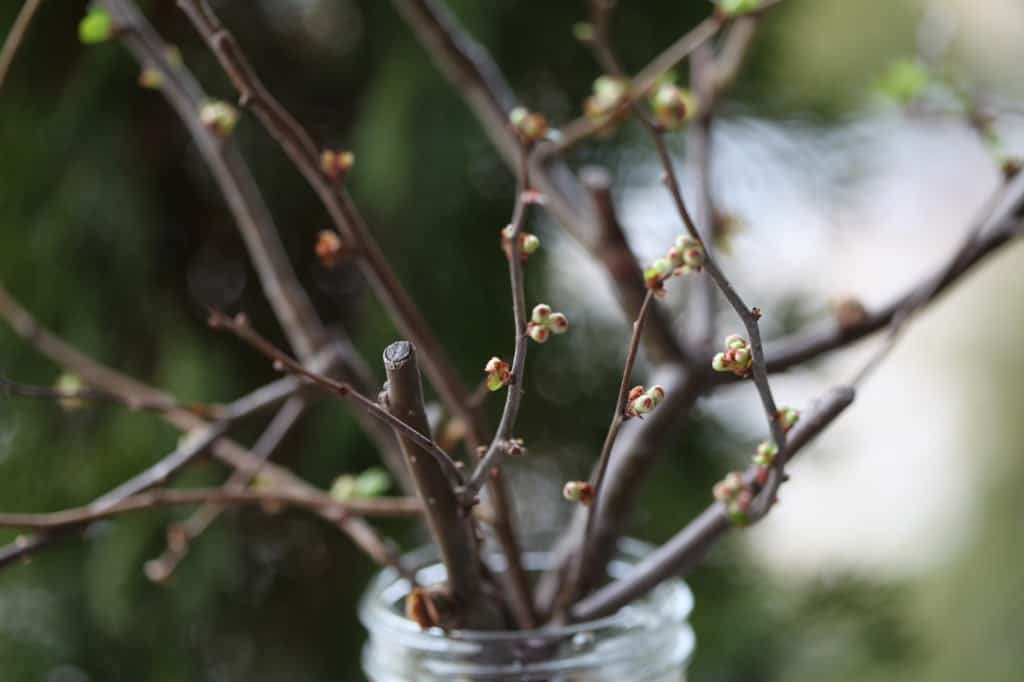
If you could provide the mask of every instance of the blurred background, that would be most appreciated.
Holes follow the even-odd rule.
[[[859,680],[1019,680],[1020,634],[1024,621],[1024,514],[1016,493],[1024,482],[1021,273],[1024,253],[1012,244],[924,314],[845,416],[798,459],[776,512],[754,530],[732,534],[692,576],[698,647],[690,678],[698,682]],[[742,76],[723,104],[714,139],[713,186],[718,204],[738,221],[722,265],[751,302],[762,307],[769,339],[827,317],[834,299],[855,294],[870,307],[885,302],[941,262],[999,181],[999,158],[1024,152],[1023,7],[1018,0],[787,0],[764,21]],[[274,377],[266,361],[205,325],[204,305],[248,311],[256,326],[282,342],[229,214],[184,129],[159,94],[136,87],[138,65],[116,42],[83,49],[75,36],[85,2],[44,2],[0,97],[0,281],[47,325],[98,359],[189,401],[226,402]],[[118,518],[0,573],[0,680],[21,682],[360,680],[356,600],[374,569],[342,535],[307,515],[232,511],[199,539],[168,585],[149,583],[141,566],[164,549],[166,524],[186,512],[162,510]],[[272,90],[323,145],[355,150],[352,190],[394,266],[470,383],[493,354],[510,354],[507,278],[495,235],[508,219],[514,179],[388,3],[365,0],[224,0],[215,4]],[[532,353],[520,430],[531,450],[513,471],[531,529],[559,525],[566,517],[560,482],[586,474],[604,436],[629,331],[600,272],[555,225],[538,216],[530,226],[546,244],[528,271],[528,299],[549,301],[573,320],[574,332]],[[172,450],[179,435],[155,416],[104,406],[65,413],[57,404],[4,397],[0,399],[0,510],[47,511],[85,503]],[[599,71],[570,30],[587,12],[581,2],[451,2],[468,29],[491,50],[523,101],[559,124],[575,116]],[[329,222],[307,186],[250,116],[235,131],[296,266],[324,319],[345,329],[382,380],[378,357],[397,334],[349,261],[331,272],[316,264],[312,243]],[[742,383],[702,400],[680,436],[667,446],[632,530],[637,538],[662,541],[707,504],[712,483],[744,461],[762,435],[753,387]],[[646,138],[628,125],[610,139],[587,145],[569,160],[608,166],[632,245],[644,261],[658,256],[679,230]],[[876,87],[894,60],[923,54],[999,108],[997,145],[984,145],[960,116],[905,117]],[[377,463],[375,452],[345,410],[325,400],[314,407],[280,449],[279,460],[319,486]],[[635,70],[708,13],[709,4],[649,0],[620,7],[613,36],[627,68]],[[173,2],[142,3],[152,21],[214,96],[232,99],[232,89]],[[799,406],[852,373],[872,348],[870,343],[779,377],[773,384],[781,403]],[[61,372],[0,324],[0,372],[17,382],[51,384]],[[187,471],[181,483],[215,485],[226,476],[219,464],[203,463]],[[409,549],[424,540],[412,523],[388,522],[381,527]],[[0,32],[6,33],[21,2],[0,0]],[[238,439],[251,443],[261,424],[245,423]],[[686,294],[679,286],[666,301],[680,310]],[[723,335],[738,324],[723,308]],[[682,164],[685,135],[671,141]],[[651,371],[641,357],[639,380]]]

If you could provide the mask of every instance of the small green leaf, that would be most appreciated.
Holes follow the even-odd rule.
[[[335,479],[329,492],[330,497],[336,501],[343,502],[350,500],[356,495],[358,487],[356,477],[349,475],[342,475]]]
[[[500,390],[504,385],[500,376],[496,373],[492,373],[487,376],[486,384],[489,391],[493,391],[492,392]]]
[[[79,39],[84,44],[95,44],[107,41],[113,35],[113,21],[109,14],[102,9],[92,8],[80,22],[78,28]]]
[[[359,497],[375,497],[387,492],[391,485],[391,480],[389,474],[384,470],[378,467],[374,467],[366,470],[359,474],[355,482],[356,492]]]

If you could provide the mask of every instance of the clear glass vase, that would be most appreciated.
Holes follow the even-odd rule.
[[[360,605],[360,617],[370,635],[363,651],[363,669],[372,682],[498,681],[603,682],[678,682],[686,679],[686,669],[695,647],[695,636],[687,620],[693,605],[692,593],[681,579],[667,580],[642,599],[606,618],[565,627],[550,627],[529,631],[457,631],[446,634],[436,628],[424,631],[403,615],[403,603],[410,584],[390,569],[377,575],[365,592]],[[425,547],[406,556],[407,565],[417,567],[417,580],[423,585],[443,581],[446,573],[433,547]],[[647,544],[628,539],[620,542],[618,556],[609,566],[610,577],[619,577],[651,550]],[[552,559],[547,551],[525,551],[523,558],[525,568],[534,576],[551,567]],[[488,558],[489,568],[499,573],[503,568],[502,556]]]

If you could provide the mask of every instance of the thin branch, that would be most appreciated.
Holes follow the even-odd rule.
[[[350,384],[338,381],[322,374],[309,370],[275,346],[251,327],[244,315],[229,317],[218,311],[212,311],[209,318],[211,328],[227,330],[251,346],[272,361],[276,369],[289,372],[305,379],[340,398],[353,403],[371,415],[414,440],[437,461],[453,489],[462,485],[462,474],[450,456],[428,436],[395,416],[376,402],[355,390]]]
[[[594,471],[589,482],[593,488],[591,507],[586,513],[586,521],[572,565],[571,573],[561,593],[561,603],[555,604],[556,611],[560,611],[587,588],[581,581],[584,563],[592,552],[591,540],[597,511],[600,507],[602,488],[613,447],[623,424],[629,417],[626,413],[628,395],[630,391],[631,377],[646,317],[654,296],[654,289],[649,289],[637,317],[632,326],[632,332],[623,369],[618,395],[609,427]]]
[[[126,497],[108,506],[91,505],[46,513],[0,513],[0,527],[30,528],[37,530],[51,530],[71,526],[78,526],[125,513],[161,507],[203,504],[230,505],[260,505],[266,507],[293,507],[311,510],[328,520],[340,520],[344,515],[354,514],[365,517],[405,517],[418,516],[422,511],[419,501],[412,498],[377,498],[357,499],[341,502],[328,498],[312,498],[287,492],[248,490],[229,490],[222,488],[204,489],[159,489]]]
[[[133,411],[164,412],[170,409],[180,409],[187,410],[203,418],[216,418],[220,416],[223,406],[214,404],[196,403],[180,404],[157,400],[126,398],[86,386],[80,388],[70,389],[48,386],[41,386],[19,383],[0,376],[0,395],[55,401],[71,401],[89,403],[108,403],[125,407]]]
[[[1,89],[15,57],[34,17],[43,0],[25,0],[0,50],[0,89]]]
[[[677,575],[684,575],[693,569],[706,553],[732,526],[722,503],[715,502],[668,541],[632,568],[626,576],[599,589],[573,606],[570,615],[574,622],[586,621],[608,615],[643,595],[665,579]],[[826,393],[801,419],[791,433],[789,442],[778,458],[787,461],[831,423],[854,401],[854,389],[848,386],[840,386]],[[755,475],[752,470],[747,472],[748,479]]]
[[[524,148],[521,153],[521,161],[518,175],[516,196],[508,235],[503,234],[507,248],[505,249],[509,266],[514,324],[514,348],[510,382],[507,388],[506,400],[497,430],[490,444],[466,484],[459,492],[463,504],[472,504],[475,497],[491,477],[491,472],[499,468],[509,451],[509,440],[512,435],[524,391],[523,385],[528,344],[524,276],[520,237],[527,213],[526,193],[530,188],[527,156],[528,150]]]

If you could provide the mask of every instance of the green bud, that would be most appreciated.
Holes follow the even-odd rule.
[[[355,476],[349,475],[343,475],[336,478],[332,484],[329,493],[330,497],[338,502],[345,502],[350,500],[357,496],[357,480]]]
[[[730,371],[730,369],[725,362],[724,353],[718,352],[714,357],[712,362],[712,366],[715,371],[723,372]]]
[[[91,8],[79,23],[78,30],[79,40],[84,44],[95,44],[107,41],[112,37],[114,26],[113,20],[107,12],[98,8]]]
[[[233,132],[239,117],[238,111],[231,105],[223,101],[208,101],[202,105],[199,113],[200,121],[217,135],[222,138],[226,138]]]
[[[525,233],[522,236],[522,252],[528,255],[535,253],[540,247],[540,239],[533,234]]]

